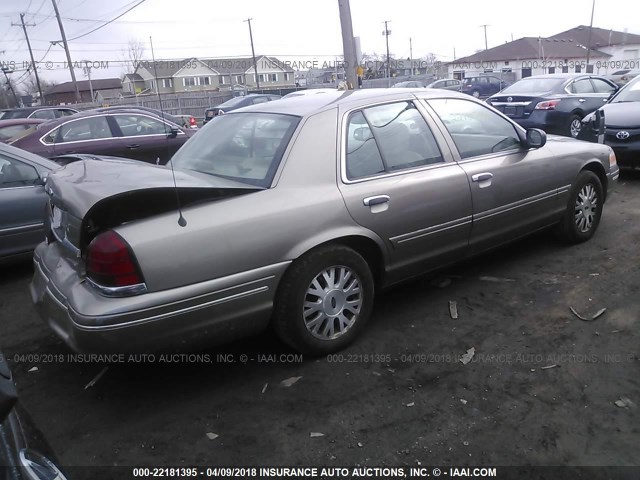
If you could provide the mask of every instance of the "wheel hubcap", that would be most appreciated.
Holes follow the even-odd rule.
[[[352,270],[344,266],[332,266],[319,273],[309,285],[305,294],[303,309],[303,316],[306,328],[314,337],[324,340],[334,339],[346,333],[355,323],[361,310],[363,299],[360,280]]]
[[[572,137],[576,138],[578,135],[581,129],[581,121],[577,119],[574,119],[571,123],[570,130],[571,128],[571,133]]]
[[[577,227],[580,232],[584,233],[588,231],[592,228],[598,206],[598,200],[596,191],[592,184],[587,184],[579,191],[575,204],[575,222]]]

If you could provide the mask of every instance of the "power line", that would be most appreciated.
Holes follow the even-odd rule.
[[[85,33],[69,39],[66,41],[73,41],[88,35],[96,31],[101,29],[120,18],[132,10],[146,1],[147,0],[140,0],[140,1],[122,13],[111,20],[108,21],[102,25]]]

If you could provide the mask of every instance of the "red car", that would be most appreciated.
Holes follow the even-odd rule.
[[[12,145],[42,156],[50,158],[66,155],[85,154],[115,156],[155,163],[165,164],[195,131],[183,128],[162,118],[137,110],[119,110],[111,112],[101,112],[89,111],[50,121],[32,130],[28,134],[9,142]]]
[[[10,140],[23,134],[30,128],[31,128],[35,125],[40,124],[45,122],[45,120],[38,119],[16,118],[18,119],[4,120],[0,120],[0,142],[6,143]]]

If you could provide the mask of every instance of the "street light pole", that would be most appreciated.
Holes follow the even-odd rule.
[[[586,61],[587,73],[589,73],[588,70],[590,58],[591,43],[592,31],[593,22],[595,6],[595,0],[593,0],[592,4],[592,8],[591,17],[588,35],[587,52],[587,57]]]
[[[258,89],[260,88],[258,71],[257,66],[254,48],[251,23],[252,18],[248,18],[248,19],[244,21],[248,23],[249,30],[251,46],[252,56],[256,81],[256,88]]]
[[[385,30],[383,32],[384,37],[385,35],[386,43],[386,63],[387,63],[386,67],[386,71],[388,82],[388,87],[392,86],[391,85],[390,63],[389,42],[388,38],[391,33],[391,32],[388,28],[388,23],[391,23],[388,20],[383,22],[385,26]]]

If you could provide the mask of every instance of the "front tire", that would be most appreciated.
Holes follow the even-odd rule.
[[[374,296],[374,283],[370,268],[362,256],[350,248],[340,245],[329,245],[309,252],[294,262],[285,274],[281,282],[275,302],[273,325],[280,338],[286,343],[300,352],[312,355],[324,355],[343,349],[356,338],[367,322],[372,312]]]
[[[562,240],[568,243],[575,244],[589,240],[598,228],[602,213],[604,198],[602,183],[597,175],[590,171],[581,171],[574,185],[571,190],[566,210],[561,221],[556,228],[556,235]]]
[[[472,96],[477,99],[478,98],[480,97],[480,92],[478,90],[474,90],[472,93]]]

